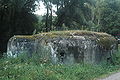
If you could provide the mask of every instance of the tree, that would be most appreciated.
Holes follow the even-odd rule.
[[[37,18],[36,17],[33,13],[35,11],[35,7],[36,7],[35,1],[38,1],[36,0],[0,0],[0,35],[1,33],[0,38],[1,38],[0,41],[1,45],[0,46],[0,51],[4,52],[5,50],[6,52],[6,45],[8,41],[9,38],[14,35],[21,34],[31,34],[33,32],[34,28],[34,23],[37,22]]]
[[[120,34],[120,1],[118,0],[103,0],[101,4],[100,2],[101,5],[99,6],[100,12],[100,22],[99,22],[101,26],[101,31],[114,35]]]
[[[52,30],[52,16],[53,18],[52,14],[53,10],[52,12],[52,7],[53,3],[52,5],[52,0],[43,0],[41,1],[45,3],[44,4],[46,7],[46,11],[47,11],[45,16],[43,17],[46,17],[45,22],[45,28],[46,30],[45,31],[47,32]]]
[[[101,31],[106,32],[112,34],[120,34],[120,26],[119,22],[120,12],[120,5],[119,7],[120,1],[118,0],[43,0],[43,1],[45,4],[47,11],[47,13],[43,21],[45,21],[46,25],[46,31],[50,31],[52,27],[51,27],[52,25],[56,27],[58,31],[62,29],[62,26],[65,27],[67,27],[69,29],[85,29],[95,31]],[[57,18],[56,16],[55,22],[53,22],[52,9],[52,5],[56,5],[57,10],[56,12]],[[53,23],[55,24],[52,24]]]
[[[75,28],[73,26],[77,24],[79,25],[76,27],[80,28],[78,27],[87,25],[87,21],[90,19],[89,15],[90,9],[85,7],[84,4],[84,3],[88,3],[92,4],[92,0],[91,1],[87,0],[54,0],[52,3],[57,6],[57,10],[56,15],[57,13],[57,17],[56,21],[57,19],[56,25],[59,30],[64,23],[65,25],[66,26],[70,28],[73,27],[71,28]]]

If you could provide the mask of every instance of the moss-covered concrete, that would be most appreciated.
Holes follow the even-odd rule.
[[[35,35],[29,35],[23,36],[25,35],[17,35],[11,38],[8,43],[8,49],[7,53],[12,55],[14,54],[18,54],[21,52],[26,51],[30,54],[34,53],[38,53],[42,55],[48,55],[48,53],[47,52],[43,53],[43,52],[48,50],[50,52],[49,55],[50,55],[53,62],[54,63],[58,62],[69,63],[73,63],[78,62],[76,63],[83,62],[94,63],[98,63],[105,60],[107,61],[107,59],[111,58],[111,54],[112,54],[116,51],[117,47],[116,48],[117,42],[117,40],[112,36],[106,33],[98,32],[87,31],[79,30],[73,30],[69,31],[56,31],[40,33]]]
[[[74,36],[83,36],[87,39],[95,40],[98,44],[99,45],[103,46],[104,48],[109,49],[110,48],[112,44],[116,42],[116,39],[112,36],[106,33],[100,32],[85,31],[81,30],[72,30],[70,31],[57,31],[47,32],[41,33],[34,35],[28,35],[24,36],[26,35],[22,36],[23,35],[14,36],[14,38],[32,39],[33,40],[41,38],[42,40],[42,38],[47,39],[60,37],[69,38],[74,38]]]

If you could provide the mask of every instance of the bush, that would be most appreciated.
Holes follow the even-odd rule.
[[[118,47],[118,52],[116,52],[113,56],[113,58],[115,65],[120,65],[120,44]]]

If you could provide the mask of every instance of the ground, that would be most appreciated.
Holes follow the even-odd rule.
[[[113,74],[105,78],[101,79],[98,80],[120,80],[120,72]]]

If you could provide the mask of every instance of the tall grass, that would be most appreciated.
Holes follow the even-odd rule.
[[[118,59],[116,59],[116,62],[117,64],[113,66],[114,65],[102,64],[98,65],[84,64],[65,65],[60,64],[54,65],[49,62],[49,60],[39,59],[39,57],[35,55],[35,56],[31,58],[24,56],[26,55],[21,55],[20,57],[14,58],[0,59],[0,80],[92,80],[102,75],[109,74],[114,71],[118,71],[120,67],[118,66],[120,66],[119,61],[120,63],[120,55],[116,55]],[[120,54],[120,48],[118,53]]]
[[[113,55],[114,61],[116,65],[120,65],[120,43],[118,46],[118,52]]]
[[[19,58],[12,59],[11,57],[11,59],[1,60],[0,61],[0,80],[91,80],[104,74],[107,74],[113,71],[115,71],[119,69],[119,66],[115,66],[99,65],[82,64],[68,65],[54,65],[49,63],[43,62],[38,63],[38,62],[36,63],[35,61],[29,60],[25,62],[26,61],[23,61]]]

